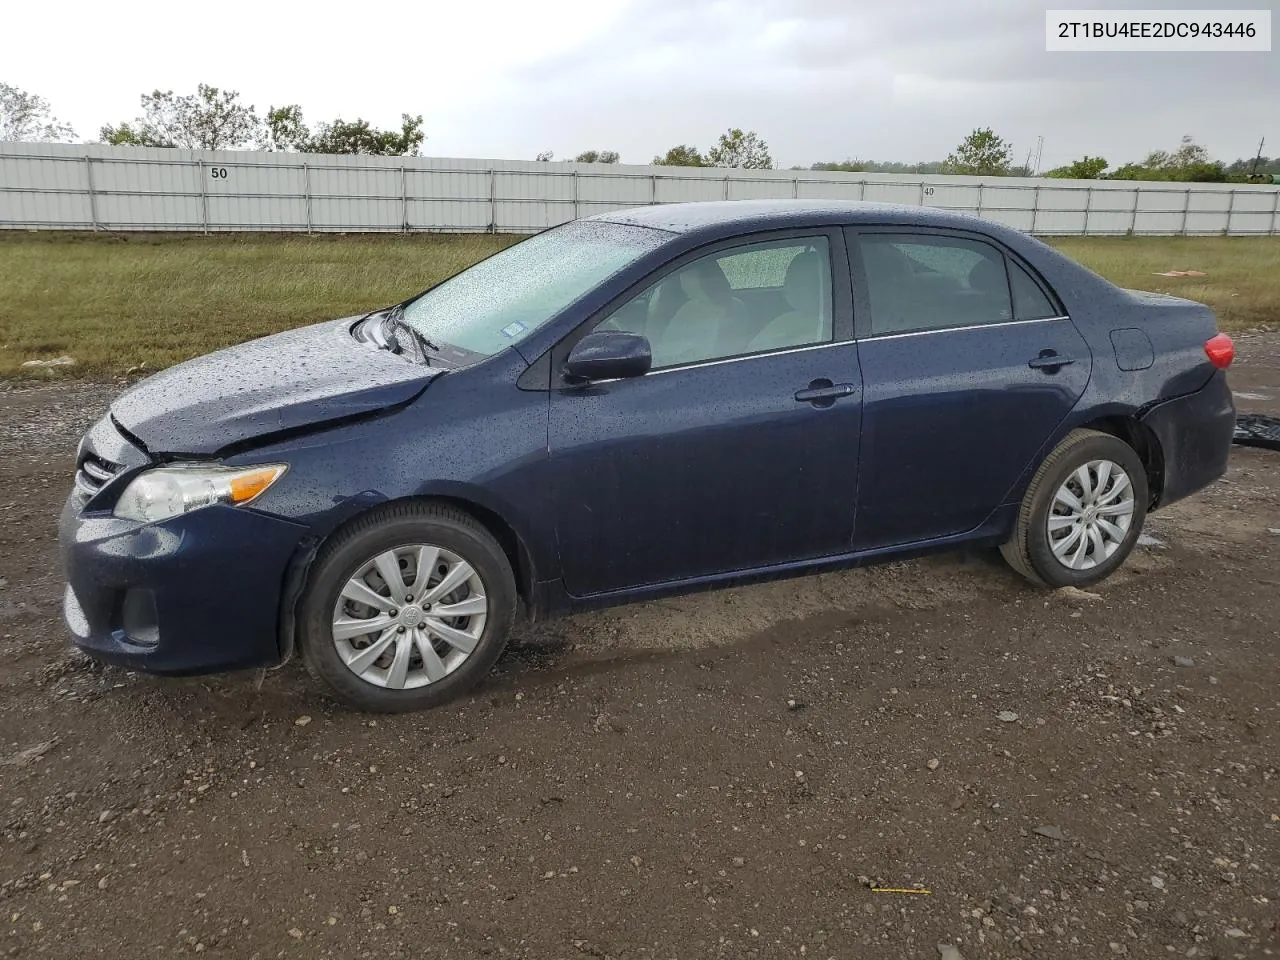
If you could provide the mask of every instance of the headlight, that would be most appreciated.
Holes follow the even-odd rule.
[[[196,464],[182,464],[146,470],[132,480],[121,495],[113,511],[116,517],[144,522],[155,522],[215,504],[243,505],[252,501],[272,485],[287,469],[286,465],[277,464],[243,467]]]

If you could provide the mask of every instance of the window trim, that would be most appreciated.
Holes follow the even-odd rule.
[[[856,337],[859,341],[900,337],[960,330],[995,328],[1015,324],[1036,323],[1071,319],[1062,301],[1033,266],[994,237],[979,232],[946,228],[886,224],[864,227],[846,226],[846,246],[853,289],[855,328]],[[1015,314],[1011,319],[981,324],[956,324],[919,330],[879,333],[873,331],[866,270],[861,254],[860,239],[864,236],[887,235],[964,240],[986,244],[1000,254],[1005,261],[1005,272],[1011,312],[1015,310],[1009,261],[1023,268],[1034,283],[1038,285],[1058,315],[1044,318],[1018,319]]]
[[[641,377],[627,378],[610,378],[591,381],[585,384],[576,382],[567,384],[566,388],[625,382],[629,380],[640,380],[672,373],[683,372],[691,369],[730,364],[798,353],[829,349],[849,345],[853,342],[849,340],[834,340],[826,342],[736,355],[691,363],[653,369]]]
[[[892,333],[874,334],[860,338],[860,342],[896,339],[936,334],[975,331],[1019,325],[1046,323],[1058,321],[1068,321],[1072,318],[1066,316],[1051,317],[1017,320],[998,321],[993,323],[979,324],[955,325]]]
[[[551,390],[580,389],[584,385],[564,379],[563,368],[569,353],[579,340],[633,298],[688,264],[720,251],[762,243],[820,237],[827,241],[832,292],[832,337],[828,342],[738,354],[650,370],[645,377],[804,350],[818,349],[852,342],[854,338],[854,314],[848,251],[843,228],[839,225],[815,225],[746,233],[705,243],[682,253],[645,274],[572,330],[551,348]]]

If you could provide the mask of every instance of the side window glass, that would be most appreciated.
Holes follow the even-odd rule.
[[[1010,260],[1009,265],[1015,319],[1022,320],[1046,319],[1059,316],[1059,312],[1041,287],[1020,264]]]
[[[645,335],[650,341],[655,369],[828,342],[832,335],[832,295],[827,238],[816,236],[750,244],[717,252],[679,267],[625,304],[598,325],[596,329],[619,330]]]
[[[1014,318],[1004,255],[995,248],[982,242],[939,236],[882,234],[860,236],[859,244],[866,275],[873,334],[889,334],[1005,322]]]
[[[718,261],[725,273],[730,285],[733,290],[779,288],[783,286],[789,265],[806,247],[794,244],[761,244],[721,257]]]

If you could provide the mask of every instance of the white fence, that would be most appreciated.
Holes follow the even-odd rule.
[[[0,228],[132,231],[297,231],[301,232],[458,231],[532,232],[584,215],[633,206],[695,200],[793,198],[883,201],[965,211],[1039,235],[1275,235],[1280,232],[1280,187],[1259,185],[1078,181],[1024,178],[738,170],[520,161],[348,156],[10,143],[0,145]]]

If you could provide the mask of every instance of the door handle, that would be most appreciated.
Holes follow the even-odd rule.
[[[796,401],[812,403],[817,406],[829,406],[842,397],[849,396],[856,392],[856,385],[849,383],[834,384],[828,379],[819,379],[811,382],[807,388],[797,391],[794,396]]]
[[[1041,351],[1039,355],[1028,362],[1028,366],[1034,369],[1038,369],[1053,373],[1059,368],[1074,363],[1074,358],[1060,356],[1056,351],[1046,349]]]

